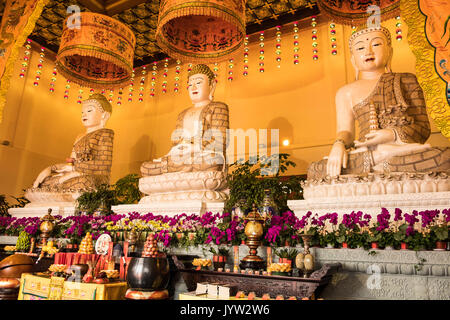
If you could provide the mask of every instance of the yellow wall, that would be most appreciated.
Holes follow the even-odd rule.
[[[250,44],[248,77],[243,77],[243,48],[234,57],[234,78],[232,82],[227,81],[228,62],[219,63],[219,81],[214,100],[227,103],[230,110],[230,128],[280,129],[280,139],[289,138],[292,144],[288,147],[280,150],[291,154],[291,158],[298,165],[287,174],[305,174],[310,162],[318,160],[327,154],[335,137],[335,112],[334,97],[337,89],[354,80],[354,72],[349,60],[347,40],[351,32],[350,27],[337,25],[338,54],[332,57],[328,22],[318,24],[319,61],[312,61],[311,28],[303,29],[300,33],[300,64],[293,65],[293,41],[292,24],[282,28],[282,68],[276,68],[274,37],[265,37],[265,73],[258,72],[259,44],[253,40]],[[79,87],[72,83],[68,100],[63,99],[66,81],[58,74],[54,93],[49,93],[49,84],[54,64],[51,59],[45,59],[40,86],[33,86],[39,58],[37,51],[33,53],[26,79],[19,79],[21,58],[17,63],[7,100],[3,121],[0,125],[0,142],[6,140],[12,143],[8,146],[0,145],[0,194],[21,195],[21,190],[31,186],[38,173],[48,165],[64,161],[69,156],[75,136],[84,131],[80,120],[81,106],[76,103]],[[179,94],[173,93],[175,72],[173,65],[169,68],[167,94],[161,93],[163,63],[158,63],[157,89],[155,99],[149,97],[151,65],[147,69],[149,73],[146,81],[144,102],[138,102],[140,70],[137,70],[133,103],[128,102],[128,87],[123,90],[122,106],[116,105],[118,91],[114,92],[113,114],[107,126],[115,131],[112,182],[129,173],[138,173],[141,162],[166,154],[170,146],[170,137],[178,113],[190,105],[186,89],[187,64],[182,64]],[[394,72],[415,72],[415,59],[406,42],[407,27],[403,22],[404,41],[393,41],[394,55],[392,66]],[[448,142],[432,124],[432,134],[429,141],[436,146],[450,146]],[[394,19],[385,23],[394,35]],[[88,98],[89,89],[84,89],[83,98]]]

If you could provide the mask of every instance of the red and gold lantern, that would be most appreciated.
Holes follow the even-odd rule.
[[[241,46],[245,35],[245,0],[161,0],[156,37],[159,47],[172,58],[190,62],[212,63],[225,60]]]
[[[80,26],[73,26],[68,23],[70,16],[64,23],[60,47],[56,59],[56,64],[59,72],[75,83],[83,86],[101,89],[105,88],[110,89],[123,87],[125,83],[130,81],[133,69],[133,62],[136,39],[132,31],[124,24],[108,16],[90,12],[82,12],[80,15]]]

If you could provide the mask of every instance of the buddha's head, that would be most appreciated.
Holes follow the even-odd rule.
[[[384,69],[389,72],[391,72],[390,65],[393,53],[393,49],[391,45],[391,36],[389,30],[381,26],[376,27],[364,27],[354,33],[350,38],[349,43],[351,54],[351,60],[356,72],[356,79],[358,79],[358,75],[360,71],[374,71]]]
[[[101,94],[93,94],[87,99],[82,102],[82,121],[83,125],[87,128],[98,127],[104,127],[109,119],[111,115],[112,111],[112,107],[109,101]]]
[[[215,89],[216,82],[214,74],[208,66],[203,64],[199,64],[194,66],[188,74],[188,90],[190,98],[193,103],[198,103],[206,101],[212,101]]]

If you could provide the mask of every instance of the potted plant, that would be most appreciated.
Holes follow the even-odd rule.
[[[251,157],[248,161],[238,161],[230,165],[232,172],[228,174],[227,178],[228,186],[230,190],[229,198],[225,205],[225,212],[231,212],[235,206],[239,206],[241,212],[245,213],[249,212],[254,204],[258,207],[262,206],[266,194],[265,190],[270,190],[275,204],[279,212],[284,212],[288,210],[287,203],[288,198],[301,198],[302,190],[299,182],[304,179],[297,176],[289,177],[282,177],[279,175],[283,173],[291,166],[295,168],[296,164],[288,159],[289,154],[277,154],[270,157],[264,156]],[[278,166],[272,168],[272,164],[278,162]]]
[[[226,259],[229,253],[229,249],[228,249],[224,247],[219,247],[218,250],[214,249],[214,247],[211,247],[209,251],[213,254],[213,259],[214,269],[217,270],[220,268],[224,269],[223,268],[225,267]]]
[[[125,204],[134,204],[138,203],[142,196],[142,194],[139,189],[139,175],[135,174],[129,174],[118,180],[112,187],[114,191],[115,201],[114,205]]]
[[[296,249],[290,248],[282,248],[284,249],[276,250],[275,250],[274,254],[279,257],[279,263],[287,263],[291,265],[292,267],[292,261],[295,261],[296,255],[297,257],[298,252]]]
[[[106,184],[102,184],[96,190],[83,192],[77,199],[77,209],[89,215],[93,214],[100,209],[100,213],[106,215],[111,213],[111,206],[115,204],[115,193],[111,186]]]
[[[431,234],[429,235],[432,237],[432,241],[435,242],[435,249],[438,250],[446,250],[447,246],[447,242],[449,239],[449,227],[444,223],[440,224],[437,224],[430,227]]]

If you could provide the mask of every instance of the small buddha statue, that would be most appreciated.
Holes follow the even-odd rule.
[[[160,158],[145,162],[141,166],[141,173],[143,177],[162,175],[166,173],[183,172],[226,171],[226,131],[229,127],[229,114],[228,107],[225,103],[212,101],[216,85],[215,76],[208,66],[203,64],[198,64],[193,67],[188,75],[188,90],[192,105],[180,113],[177,118],[175,130],[172,135],[172,147],[168,153]]]
[[[352,35],[349,42],[351,53],[351,60],[356,72],[356,81],[341,87],[336,94],[337,136],[327,159],[312,163],[308,170],[308,180],[316,180],[343,175],[365,175],[369,173],[418,172],[450,172],[450,148],[434,148],[425,143],[431,132],[423,93],[415,75],[410,73],[393,73],[390,66],[393,54],[391,43],[391,36],[388,30],[382,26],[363,27]],[[355,119],[359,124],[359,140],[355,140]]]
[[[33,188],[37,189],[41,188],[61,191],[64,190],[87,190],[94,189],[101,184],[105,184],[109,183],[112,160],[113,142],[114,133],[113,130],[105,128],[105,126],[112,113],[112,107],[108,100],[101,94],[94,94],[82,102],[81,120],[86,129],[85,133],[79,135],[76,139],[70,156],[65,163],[55,164],[44,169],[38,176],[33,184]]]

